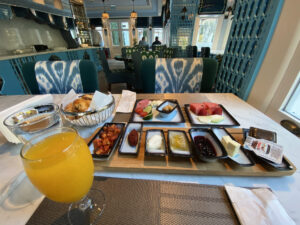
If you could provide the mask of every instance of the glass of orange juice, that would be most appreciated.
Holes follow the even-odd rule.
[[[92,157],[88,147],[84,140],[80,137],[75,129],[66,127],[61,127],[48,130],[35,136],[24,144],[21,150],[21,156],[25,171],[29,179],[38,190],[51,200],[64,203],[72,203],[69,207],[68,217],[70,224],[92,224],[94,220],[102,214],[105,206],[105,198],[103,193],[99,190],[91,189],[94,176],[94,166]]]

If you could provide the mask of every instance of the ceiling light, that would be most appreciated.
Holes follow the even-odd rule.
[[[132,0],[133,4],[133,9],[130,15],[130,18],[133,19],[137,19],[138,15],[137,12],[134,11],[134,0]]]
[[[102,19],[109,19],[109,14],[108,13],[104,11],[102,14]]]

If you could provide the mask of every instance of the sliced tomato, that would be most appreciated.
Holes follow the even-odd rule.
[[[136,108],[135,111],[137,114],[141,114],[139,113],[143,112],[143,108]]]
[[[138,114],[142,117],[144,117],[148,115],[148,113],[146,112],[142,112]]]

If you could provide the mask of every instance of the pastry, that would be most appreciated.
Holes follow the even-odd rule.
[[[88,100],[90,100],[91,101],[93,97],[94,96],[90,94],[86,94],[80,97],[83,99]]]
[[[90,100],[86,100],[81,98],[77,99],[73,102],[73,107],[75,110],[75,111],[79,112],[83,112],[87,111],[90,105],[91,100],[90,102]]]

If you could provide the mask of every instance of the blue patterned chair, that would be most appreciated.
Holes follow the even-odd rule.
[[[202,76],[203,64],[202,58],[178,58],[172,59],[160,58],[156,59],[155,72],[155,93],[195,93],[200,92]]]
[[[79,63],[79,71],[75,72],[80,74],[81,82],[83,90],[79,92],[90,93],[96,91],[94,90],[99,90],[98,81],[98,74],[95,65],[92,61],[86,60],[81,60]],[[36,73],[35,66],[36,62],[27,62],[22,67],[22,72],[24,80],[32,95],[33,94],[41,94],[38,82],[36,77]],[[76,79],[79,79],[73,73],[74,71],[68,68],[65,68],[70,72],[67,72],[68,75],[66,79],[54,80],[49,83],[49,87],[53,85],[53,88],[49,88],[49,93],[57,94],[62,93],[67,93],[70,89],[65,85],[61,85],[72,82]],[[52,62],[48,62],[58,64],[52,68],[60,68],[65,61],[58,61]],[[59,73],[55,71],[48,71],[52,74],[59,77]],[[54,88],[56,86],[61,86],[63,91]]]

